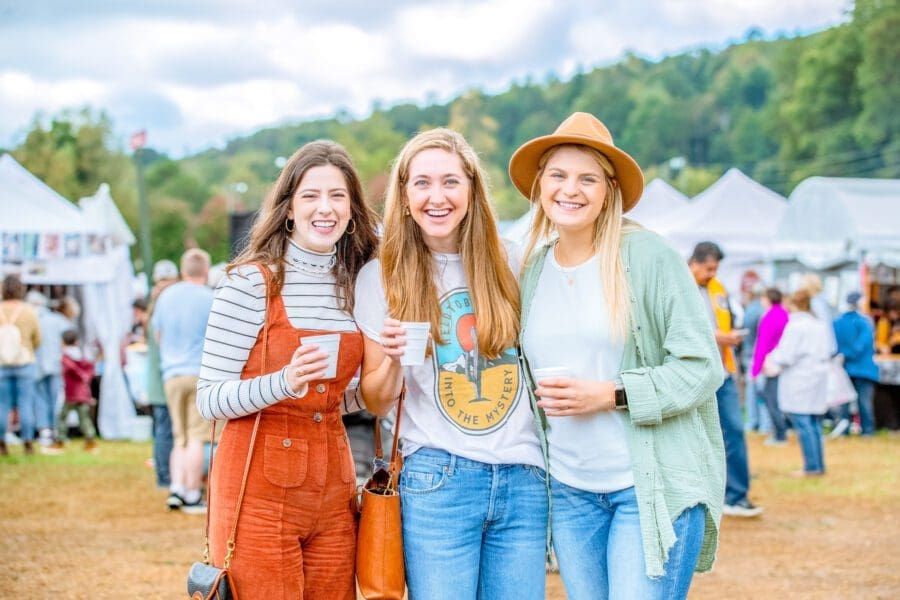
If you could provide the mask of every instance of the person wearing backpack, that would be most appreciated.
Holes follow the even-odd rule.
[[[37,315],[31,306],[23,301],[26,289],[18,275],[10,274],[4,278],[2,285],[2,301],[0,305],[0,455],[9,455],[5,440],[10,410],[18,405],[21,425],[21,436],[26,454],[34,454],[33,442],[35,435],[34,388],[36,377],[35,349],[40,345],[41,337]]]

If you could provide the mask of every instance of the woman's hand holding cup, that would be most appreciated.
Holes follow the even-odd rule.
[[[381,340],[381,344],[384,354],[394,361],[399,362],[404,353],[406,344],[405,330],[400,320],[390,318],[386,318],[380,336]]]
[[[328,365],[328,354],[319,350],[318,346],[314,344],[298,346],[286,368],[286,380],[288,385],[295,394],[300,394],[309,382],[324,378],[325,372]]]

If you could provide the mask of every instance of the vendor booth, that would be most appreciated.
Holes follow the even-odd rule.
[[[133,275],[128,246],[135,242],[104,184],[94,197],[82,199],[81,210],[35,177],[6,153],[0,159],[0,274],[18,273],[26,284],[78,286],[82,303],[82,321],[87,345],[98,343],[104,356],[98,412],[99,434],[108,439],[129,438],[135,410],[125,385],[120,358],[120,345],[131,324],[132,283]]]
[[[881,316],[890,289],[900,284],[900,180],[812,177],[801,182],[791,194],[789,205],[777,232],[775,248],[776,277],[788,286],[803,273],[811,271],[818,273],[823,280],[825,297],[838,308],[849,291],[862,291],[871,315],[877,318]],[[880,370],[880,384],[876,397],[876,420],[884,426],[900,430],[900,355],[879,355],[875,358]]]
[[[647,228],[656,231],[669,219],[673,213],[688,206],[689,198],[662,179],[656,178],[646,186],[639,202],[636,207],[624,216]]]

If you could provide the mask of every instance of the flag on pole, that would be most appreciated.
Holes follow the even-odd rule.
[[[133,151],[143,148],[146,144],[147,134],[146,130],[141,130],[131,135],[130,140],[130,146]]]

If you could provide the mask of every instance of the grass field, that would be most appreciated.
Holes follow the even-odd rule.
[[[0,598],[57,599],[153,598],[172,599],[185,597],[184,582],[188,566],[202,554],[204,517],[164,512],[165,492],[154,488],[153,473],[143,464],[150,453],[149,444],[105,442],[97,455],[84,454],[76,443],[62,456],[21,456],[21,448],[11,448],[12,456],[0,459]],[[712,573],[695,578],[690,597],[700,599],[739,598],[900,598],[900,435],[883,433],[872,439],[849,438],[826,443],[827,476],[817,479],[794,479],[789,474],[800,467],[800,452],[793,438],[786,447],[764,447],[759,436],[749,436],[753,479],[751,498],[767,510],[759,519],[723,521],[718,561]],[[566,598],[558,576],[549,576],[547,597],[556,600]]]

